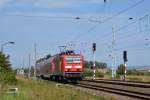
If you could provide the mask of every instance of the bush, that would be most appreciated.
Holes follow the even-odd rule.
[[[96,77],[101,78],[105,77],[104,76],[104,73],[98,72],[96,72]]]
[[[7,70],[3,68],[1,68],[0,71],[0,83],[3,84],[16,84],[17,80],[15,76],[15,72],[11,70]]]
[[[83,73],[84,77],[92,77],[93,75],[93,70],[85,70]],[[96,72],[96,77],[100,78],[104,77],[104,74],[100,72]]]
[[[92,70],[85,70],[83,73],[84,77],[89,77],[93,76],[93,74]]]
[[[118,67],[117,72],[118,74],[123,75],[125,70],[125,66],[122,64],[121,63]]]
[[[138,75],[136,76],[145,75],[150,75],[150,72],[143,72],[133,69],[135,70],[129,70],[127,71],[127,75]]]
[[[117,73],[116,74],[116,79],[121,79],[121,77],[124,76]]]

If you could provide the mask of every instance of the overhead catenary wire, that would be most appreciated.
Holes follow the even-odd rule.
[[[126,28],[127,27],[132,24],[136,23],[138,20],[137,20],[133,22],[126,25],[125,25],[117,30],[118,31],[119,31]],[[107,44],[105,43],[103,42],[103,44]],[[108,33],[111,34],[111,33],[112,32]],[[107,34],[106,37],[108,37]],[[104,37],[106,36],[102,36]],[[103,39],[106,40],[104,38]],[[102,41],[104,40],[100,40]]]
[[[102,39],[100,39],[102,41],[104,42],[96,43],[100,45],[105,45],[108,44],[107,42],[108,42],[108,40],[106,41],[106,38],[110,38],[107,35],[111,36],[109,34],[112,34],[112,32],[108,33],[104,35],[102,37],[106,37]],[[114,31],[117,32],[120,31],[121,29],[123,29],[134,23],[133,24],[139,20],[136,20],[137,21],[127,24],[116,30]],[[92,43],[92,41],[85,41],[89,43]],[[99,41],[99,39],[98,39],[99,37],[95,39],[94,39]],[[91,29],[95,27],[93,27]],[[106,41],[106,42],[105,41]]]
[[[130,36],[135,36],[134,34],[127,36],[127,38],[124,38],[123,40],[121,38],[119,42],[117,41],[116,45],[117,44],[121,42],[125,42],[125,39],[131,38],[131,41],[129,42],[134,43],[134,45],[133,44],[131,46],[126,46],[126,47],[121,48],[119,47],[119,48],[117,47],[117,51],[120,48],[120,50],[126,49],[131,47],[135,47],[137,45],[137,46],[142,46],[142,44],[140,45],[137,43],[135,44],[135,40],[132,39],[133,37]],[[100,49],[100,48],[97,48],[97,51],[101,51],[102,54],[105,51],[105,49],[111,49],[109,48],[109,45],[112,45],[108,43],[108,40],[107,43],[106,42],[97,42],[97,46],[103,46],[103,48]],[[143,40],[143,38],[138,39],[138,41],[142,41]],[[90,43],[91,44],[92,42],[87,42],[89,44]],[[139,36],[143,34],[138,34]],[[143,42],[146,42],[146,41],[143,41]],[[136,36],[138,36],[136,35]],[[143,44],[144,45],[144,43]],[[105,48],[105,47],[107,47]],[[121,40],[122,40],[122,41]],[[132,41],[132,42],[131,41]],[[104,50],[103,50],[104,49]],[[110,52],[111,52],[111,51]]]
[[[118,32],[124,29],[125,29],[131,25],[137,22],[142,18],[144,17],[141,17],[136,20],[127,24],[126,24],[115,30],[115,32]],[[106,37],[100,40],[102,41],[106,40],[106,38],[112,34],[112,32],[108,32],[110,33],[107,33],[101,37]],[[149,13],[143,16],[150,15],[150,13]],[[97,38],[96,37],[96,39],[97,39]]]
[[[134,43],[127,46],[121,48],[117,48],[116,51],[125,49],[138,48],[139,48],[139,45],[141,49],[143,47],[141,46],[148,47],[145,45],[145,41],[142,42],[138,43],[135,43],[134,41]]]
[[[140,43],[140,45],[139,45],[139,43],[136,43],[134,41],[132,43],[135,43],[129,46],[123,47],[121,48],[120,47],[115,50],[118,52],[118,51],[121,51],[125,49],[127,49],[130,50],[131,49],[133,50],[136,46],[144,46],[145,47],[145,41],[143,41],[144,43]],[[135,23],[137,23],[142,17],[139,18],[140,18],[119,28],[117,31],[121,31],[122,29],[124,29]],[[107,43],[106,42],[100,43],[101,44],[97,43],[97,45],[105,45],[106,46]],[[126,38],[128,38],[135,35],[134,34],[131,35],[128,35]],[[100,50],[102,54],[102,52],[105,52],[105,51]],[[144,30],[142,32],[147,31],[147,29],[146,30]],[[135,50],[137,50],[138,49],[139,50],[140,48],[137,48]],[[145,16],[149,15],[149,14],[146,14]],[[142,34],[138,34],[138,35],[142,35]],[[140,40],[144,38],[141,38]],[[111,52],[111,51],[108,51],[108,52]],[[146,49],[148,49],[147,47]],[[148,30],[149,30],[149,29]],[[138,30],[137,31],[138,31]],[[108,49],[109,49],[109,48]]]
[[[133,5],[133,8],[135,5],[137,5],[143,2],[144,0],[142,0],[138,2]],[[125,11],[127,10],[130,9],[130,7],[129,8],[125,9],[120,12],[118,14],[120,14]],[[87,30],[87,33],[88,31],[92,31],[94,29],[95,26],[92,27],[92,28],[89,29],[89,30]],[[110,20],[112,16],[113,17],[112,15],[111,17],[108,17],[108,20]],[[64,17],[64,18],[71,18],[72,19],[72,17]],[[31,17],[35,17],[35,16],[31,16]],[[43,16],[39,16],[39,17],[43,17]],[[26,15],[25,17],[27,17]],[[28,17],[30,17],[29,15]],[[132,6],[131,7],[132,8]],[[117,15],[117,14],[116,14]],[[22,16],[22,15],[21,16]],[[115,16],[115,15],[114,15]],[[62,17],[63,18],[63,17]],[[107,18],[106,19],[107,19]],[[110,19],[109,18],[110,18]],[[105,21],[105,20],[104,21]]]
[[[104,23],[108,21],[121,14],[135,7],[144,1],[145,0],[141,0],[139,1],[125,9],[124,9],[110,17],[107,18],[102,21],[100,21],[100,23]],[[45,18],[56,18],[60,19],[58,18],[63,19],[76,19],[73,17],[58,17],[54,16],[56,17],[50,16],[41,16],[29,15],[25,15],[19,14],[21,15],[17,14],[11,15],[12,14],[7,14],[5,15],[12,16],[17,16],[30,17],[37,17],[42,18],[40,17]],[[87,30],[85,33],[88,33],[95,29],[97,26],[98,25],[94,25],[94,26]],[[76,38],[79,39],[82,35],[78,35],[77,37],[80,37],[78,38]],[[82,20],[83,19],[87,19],[85,18],[79,18]],[[99,23],[98,22],[98,24],[99,24]],[[75,39],[75,40],[76,40],[76,39]]]
[[[11,14],[7,13],[5,14],[0,15],[3,16],[1,15],[6,16],[13,16],[26,17],[32,17],[36,18],[34,17],[38,18],[42,18],[51,19],[49,18],[54,19],[75,19],[77,17],[69,17],[65,16],[63,17],[61,16],[57,17],[59,16],[55,16],[45,15],[47,16],[43,15],[31,15],[29,14],[27,15],[19,13],[17,14]],[[83,17],[82,19],[84,19]]]
[[[146,34],[137,34],[135,35],[134,33],[136,33],[136,31],[132,32],[132,34],[129,34],[130,35],[124,36],[124,37],[122,36],[122,37],[119,37],[119,40],[117,40],[118,43],[126,41],[127,39],[132,39],[134,42],[133,37],[139,36],[139,35],[145,35],[145,36],[148,36]],[[146,32],[149,31],[150,29],[142,31],[141,32]],[[143,39],[147,39],[145,37],[142,37]],[[126,33],[126,32],[123,32]],[[130,32],[131,33],[131,32]]]
[[[71,40],[77,40],[83,36],[84,35],[92,31],[100,24],[107,22],[112,19],[119,15],[120,15],[125,12],[135,7],[145,1],[146,0],[141,0],[139,1],[125,9],[124,9],[119,12],[115,14],[110,17],[107,18],[102,21],[101,21],[98,23],[97,23],[86,31],[82,33],[81,33]]]

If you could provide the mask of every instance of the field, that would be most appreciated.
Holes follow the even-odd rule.
[[[83,92],[83,91],[69,87],[65,85],[63,85],[57,86],[56,83],[48,81],[38,80],[34,80],[23,78],[18,77],[18,82],[16,86],[5,86],[1,88],[0,93],[0,100],[110,100],[103,97],[95,96],[91,94]],[[17,87],[19,91],[18,94],[14,95],[15,94],[8,94],[4,93],[8,87],[9,88],[16,87]]]
[[[134,75],[131,75],[127,76],[127,79],[131,81],[135,81],[144,82],[150,82],[150,76],[146,75],[148,76],[144,75],[138,75],[140,76]]]
[[[150,82],[150,76],[148,75],[127,75],[126,80],[128,81],[132,81],[145,82]],[[104,79],[112,79],[111,76],[112,75],[106,75],[105,74]]]

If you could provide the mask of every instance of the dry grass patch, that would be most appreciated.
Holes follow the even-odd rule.
[[[12,87],[18,87],[19,91],[20,92],[16,95],[7,95],[3,93],[3,95],[2,96],[2,92],[0,96],[1,96],[1,100],[109,100],[104,97],[95,96],[91,94],[83,92],[84,91],[73,89],[75,88],[67,87],[66,85],[56,86],[56,83],[49,81],[38,80],[34,80],[23,78],[18,78],[18,84],[15,86]]]

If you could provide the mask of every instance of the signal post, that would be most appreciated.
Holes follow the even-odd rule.
[[[124,65],[124,82],[126,78],[127,68],[127,60],[128,62],[127,55],[127,51],[123,51],[123,55]]]
[[[96,43],[93,43],[92,47],[93,55],[93,80],[95,80],[96,67],[95,62],[95,55],[96,47]]]

